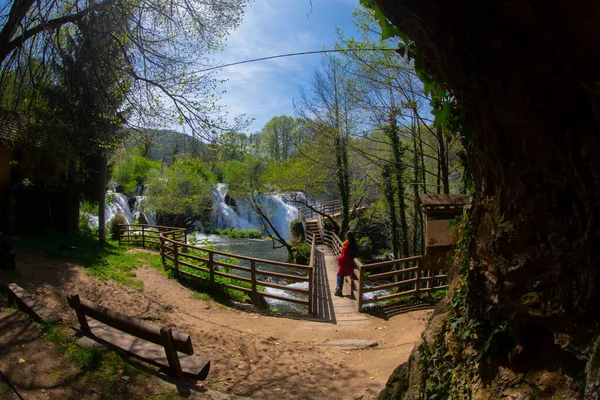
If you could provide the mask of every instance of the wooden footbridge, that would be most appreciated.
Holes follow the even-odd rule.
[[[271,299],[300,304],[312,318],[337,324],[358,324],[367,319],[361,312],[367,304],[384,304],[395,298],[436,291],[447,287],[447,278],[439,263],[424,262],[423,255],[369,264],[363,264],[355,258],[353,274],[346,279],[341,297],[335,296],[337,269],[337,257],[341,254],[342,242],[335,233],[325,228],[321,214],[307,218],[308,214],[302,211],[306,240],[311,246],[310,265],[300,265],[237,255],[187,244],[187,234],[186,229],[151,225],[120,225],[119,242],[159,249],[163,264],[175,277],[196,282],[209,282],[219,284],[227,290],[234,290],[246,293],[257,307],[263,306],[266,300]],[[444,208],[443,213],[448,214],[448,210]]]

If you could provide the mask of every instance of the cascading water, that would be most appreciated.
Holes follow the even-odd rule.
[[[110,189],[106,194],[105,212],[104,214],[105,222],[108,223],[116,214],[120,214],[124,216],[128,224],[130,224],[135,220],[139,220],[141,215],[145,217],[147,224],[156,224],[154,213],[150,212],[144,211],[143,204],[146,200],[146,196],[136,196],[135,199],[134,212],[132,213],[129,205],[130,199],[121,193],[114,192]],[[87,214],[86,215],[90,227],[98,227],[98,216]]]
[[[211,213],[211,227],[221,229],[234,228],[247,230],[255,227],[249,223],[249,222],[238,215],[234,209],[226,202],[227,194],[227,184],[218,183],[212,192],[213,209]]]
[[[213,191],[212,196],[213,204],[214,208],[211,216],[211,227],[221,229],[233,228],[240,229],[263,229],[261,218],[246,201],[240,200],[236,202],[236,211],[230,204],[233,202],[229,199],[229,205],[227,199],[227,184],[218,184]],[[298,218],[298,210],[296,206],[290,203],[290,199],[286,196],[281,194],[275,194],[273,195],[261,195],[257,197],[257,202],[275,228],[284,239],[288,241],[290,232],[289,225],[292,220]],[[294,194],[295,199],[299,196],[303,198],[303,194]]]
[[[135,203],[133,211],[133,216],[134,220],[138,220],[141,224],[143,220],[147,224],[152,225],[156,225],[156,217],[154,212],[149,211],[145,209],[144,204],[148,198],[146,196],[136,195],[135,198]]]

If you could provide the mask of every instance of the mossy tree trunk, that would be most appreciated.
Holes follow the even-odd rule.
[[[497,378],[499,364],[526,372],[551,368],[572,377],[585,377],[581,396],[588,395],[600,374],[592,361],[598,357],[600,298],[600,101],[598,86],[600,79],[600,34],[596,26],[600,18],[600,3],[590,0],[574,3],[561,0],[552,3],[489,1],[473,5],[470,1],[400,0],[375,0],[389,20],[414,41],[431,75],[446,86],[457,102],[457,109],[465,114],[463,137],[474,179],[475,198],[472,216],[474,245],[470,253],[473,260],[466,277],[481,287],[481,297],[468,299],[484,321],[489,317],[485,311],[494,306],[506,327],[509,358],[496,360],[496,368],[480,376],[485,383]]]

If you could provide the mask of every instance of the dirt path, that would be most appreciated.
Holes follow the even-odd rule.
[[[68,308],[65,298],[67,294],[74,293],[113,310],[166,325],[191,335],[196,352],[212,360],[212,367],[205,385],[213,390],[256,398],[303,399],[329,398],[334,399],[371,399],[377,396],[394,368],[406,360],[424,328],[428,311],[415,311],[393,317],[388,320],[370,317],[367,322],[358,326],[346,326],[261,314],[246,306],[234,309],[192,298],[191,291],[152,268],[142,267],[136,271],[137,278],[144,282],[144,290],[140,291],[111,282],[104,284],[85,274],[84,269],[76,265],[38,255],[25,254],[19,257],[18,270],[13,273],[0,272],[0,283],[16,282],[57,312],[75,327],[77,323],[74,313]],[[375,342],[377,346],[359,350],[348,350],[338,346],[341,339],[357,339]]]

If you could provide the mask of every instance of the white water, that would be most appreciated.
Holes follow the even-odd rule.
[[[227,203],[227,185],[221,183],[216,186],[212,193],[212,197],[214,209],[211,214],[211,227],[221,229],[233,228],[246,230],[249,229],[264,230],[261,217],[256,213],[247,200],[241,199],[236,200],[237,210]],[[285,240],[289,240],[290,229],[290,222],[298,217],[298,209],[284,194],[273,194],[271,195],[259,195],[256,199],[258,204],[273,225],[273,226]],[[297,197],[303,197],[302,194],[293,194]],[[273,233],[271,228],[267,229]]]
[[[145,211],[143,205],[146,200],[146,196],[136,196],[135,199],[134,212],[132,213],[129,207],[129,198],[121,193],[117,193],[110,190],[106,192],[107,200],[105,204],[104,220],[107,224],[116,214],[120,214],[124,216],[128,224],[130,224],[135,220],[139,219],[142,213],[145,217],[148,224],[156,224],[154,213]],[[84,215],[88,220],[89,227],[98,227],[98,216],[87,214]],[[115,200],[110,201],[111,197]]]
[[[234,208],[227,201],[227,185],[221,183],[216,185],[212,192],[213,209],[211,213],[211,228],[225,229],[232,228],[243,230],[256,230],[266,233],[261,218],[244,199],[230,202],[238,205]],[[277,231],[285,240],[289,240],[290,232],[290,222],[298,217],[298,210],[291,198],[304,199],[303,193],[293,193],[291,197],[283,194],[258,195],[257,200],[259,205]],[[106,203],[104,219],[107,224],[117,213],[124,216],[128,224],[145,217],[147,223],[152,225],[156,224],[155,213],[145,208],[146,196],[136,195],[132,213],[129,206],[129,198],[123,194],[108,190],[106,199],[115,199]],[[86,215],[90,226],[98,227],[98,216]],[[139,186],[136,190],[136,194],[143,192],[143,187]],[[197,230],[201,230],[202,226],[196,226]],[[269,232],[273,233],[271,228],[267,228]]]

